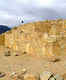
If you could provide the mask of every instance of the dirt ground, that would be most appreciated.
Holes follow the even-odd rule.
[[[26,69],[28,73],[32,73],[37,75],[44,71],[50,71],[54,73],[57,73],[61,75],[65,78],[66,76],[66,56],[60,56],[58,57],[60,60],[56,62],[52,62],[48,60],[50,59],[47,59],[47,57],[44,58],[32,56],[26,55],[27,54],[20,56],[15,56],[11,55],[13,56],[7,56],[9,57],[4,56],[3,51],[0,50],[0,72],[5,72],[6,74],[6,76],[2,78],[0,78],[0,80],[10,80],[10,74],[13,72],[20,72],[24,67]]]

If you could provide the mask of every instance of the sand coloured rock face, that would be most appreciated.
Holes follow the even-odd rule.
[[[25,53],[29,55],[43,56],[41,57],[45,56],[49,56],[47,57],[52,56],[65,54],[66,48],[66,35],[65,37],[66,33],[66,28],[65,30],[66,26],[65,28],[66,24],[66,20],[58,19],[60,20],[50,20],[38,22],[30,23],[22,25],[18,27],[16,27],[9,31],[4,34],[5,36],[5,38],[3,42],[5,42],[5,47],[9,47],[12,52],[18,52],[18,54],[22,54]]]

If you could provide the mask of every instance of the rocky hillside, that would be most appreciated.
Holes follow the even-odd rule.
[[[0,25],[0,34],[1,34],[9,30],[11,29],[9,27],[4,25]]]
[[[66,20],[59,19],[57,20],[49,20],[37,22],[25,24],[23,25],[18,26],[20,27],[15,27],[11,30],[5,33],[4,36],[5,40],[5,44],[4,44],[6,48],[7,48],[12,52],[15,54],[15,53],[24,54],[32,55],[41,56],[48,56],[59,55],[66,54]]]

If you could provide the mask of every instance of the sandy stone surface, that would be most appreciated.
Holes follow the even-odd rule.
[[[27,71],[27,73],[33,74],[37,76],[43,72],[46,71],[52,72],[56,74],[56,73],[61,75],[62,76],[66,79],[66,76],[65,78],[66,74],[66,56],[61,56],[57,58],[60,58],[60,61],[54,62],[50,61],[47,57],[42,58],[40,57],[31,56],[24,54],[26,55],[20,56],[15,56],[11,55],[13,56],[7,56],[9,57],[2,55],[4,54],[0,54],[0,70],[1,72],[5,72],[6,74],[6,76],[1,79],[4,80],[12,80],[10,76],[13,72],[19,73],[25,68]]]
[[[26,69],[28,74],[33,74],[37,76],[41,74],[41,73],[45,71],[50,72],[52,72],[56,74],[60,74],[59,75],[64,77],[64,80],[66,80],[66,20],[58,19],[60,20],[51,20],[47,21],[49,20],[38,22],[30,23],[22,25],[21,24],[18,28],[16,27],[12,29],[12,30],[5,33],[1,35],[0,36],[0,72],[4,72],[6,75],[4,77],[0,78],[2,80],[17,80],[17,75],[20,74],[23,69]],[[14,79],[13,79],[9,76],[14,75]],[[34,80],[36,79],[31,79]]]

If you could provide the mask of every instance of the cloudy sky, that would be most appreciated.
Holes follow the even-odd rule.
[[[66,0],[0,0],[0,23],[1,25],[4,24],[9,26],[12,27],[16,25],[22,24],[20,22],[23,18],[24,22],[25,23],[36,21],[50,19],[62,18],[66,19]]]

